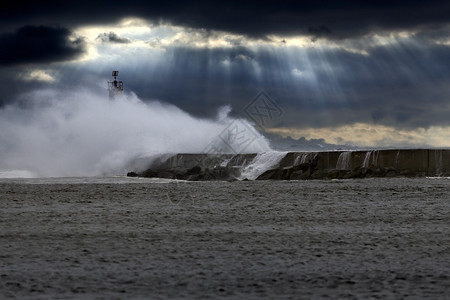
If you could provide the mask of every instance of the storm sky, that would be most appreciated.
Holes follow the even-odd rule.
[[[320,139],[333,144],[353,144],[372,147],[400,146],[450,147],[450,1],[198,1],[192,2],[166,1],[157,5],[147,1],[128,0],[119,2],[103,1],[14,1],[2,6],[0,13],[0,105],[4,107],[20,100],[27,91],[47,88],[64,89],[85,86],[106,90],[106,81],[111,79],[111,70],[119,70],[119,79],[124,81],[125,89],[136,94],[142,101],[156,99],[173,104],[196,117],[213,116],[221,106],[230,105],[235,116],[245,116],[245,109],[262,90],[281,108],[282,114],[264,127],[265,132],[295,138]]]

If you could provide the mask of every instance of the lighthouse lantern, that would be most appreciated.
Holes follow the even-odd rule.
[[[109,81],[108,84],[109,98],[110,100],[114,100],[121,96],[123,92],[123,82],[121,81],[117,81],[118,71],[112,71],[112,75],[114,78],[114,80],[113,81]]]

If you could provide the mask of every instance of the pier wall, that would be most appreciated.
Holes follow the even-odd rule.
[[[140,172],[129,172],[130,176],[160,177],[193,180],[222,180],[237,179],[242,180],[247,179],[241,174],[248,174],[248,170],[261,172],[254,177],[259,180],[266,179],[289,180],[313,179],[354,178],[377,177],[395,177],[399,176],[412,177],[437,176],[450,176],[450,149],[391,149],[387,150],[334,151],[314,152],[296,152],[276,153],[277,159],[273,165],[256,165],[264,163],[265,157],[260,157],[256,154],[177,154],[154,160],[149,165],[146,171]]]

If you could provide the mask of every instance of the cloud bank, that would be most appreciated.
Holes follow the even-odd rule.
[[[33,26],[29,25],[20,28],[16,31],[12,33],[6,33],[0,34],[0,43],[3,47],[0,47],[0,66],[8,66],[17,64],[34,63],[50,63],[71,60],[83,54],[85,50],[85,43],[82,38],[73,36],[72,32],[65,28],[58,28],[42,26]]]
[[[101,81],[97,88],[103,92],[111,70],[119,70],[126,90],[133,91],[143,100],[159,99],[177,106],[196,117],[212,117],[221,106],[231,105],[231,116],[243,116],[244,108],[260,90],[266,91],[284,110],[283,116],[267,130],[298,138],[301,132],[311,139],[323,139],[327,142],[352,141],[346,135],[355,136],[361,125],[377,128],[387,136],[385,140],[369,132],[366,140],[355,140],[365,145],[389,142],[389,136],[402,133],[418,138],[413,142],[400,138],[403,144],[445,145],[439,137],[449,127],[450,45],[450,4],[445,1],[403,1],[370,3],[361,1],[230,1],[224,2],[198,1],[194,3],[176,2],[158,4],[134,0],[112,4],[103,1],[64,3],[58,1],[11,3],[0,14],[1,31],[0,72],[0,107],[13,103],[18,95],[38,89],[52,88],[69,89],[74,85],[82,86]],[[342,136],[336,137],[332,128],[341,128]]]

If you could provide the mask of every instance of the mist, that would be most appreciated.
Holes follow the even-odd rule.
[[[34,91],[20,96],[13,104],[3,107],[0,111],[0,177],[50,177],[124,175],[131,163],[138,158],[159,156],[170,153],[205,153],[211,143],[224,142],[219,137],[232,124],[238,122],[247,128],[246,133],[251,135],[251,142],[241,149],[237,139],[226,141],[228,149],[236,149],[240,152],[249,152],[258,153],[270,150],[269,142],[246,120],[229,118],[228,113],[232,110],[228,106],[221,108],[216,115],[208,119],[197,118],[172,105],[159,101],[142,101],[133,93],[126,93],[122,98],[111,101],[102,93],[87,89],[77,89],[68,91],[52,89]]]

